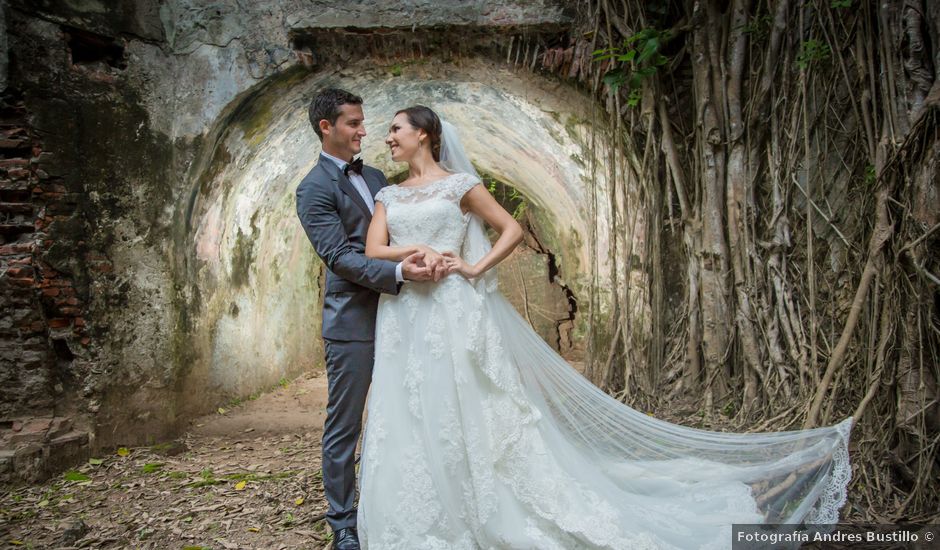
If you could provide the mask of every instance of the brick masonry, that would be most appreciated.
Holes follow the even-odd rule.
[[[0,449],[0,481],[14,479],[33,480],[43,478],[60,463],[72,461],[86,452],[89,440],[88,432],[73,429],[73,419],[57,415],[57,397],[64,392],[63,381],[80,347],[91,344],[85,314],[85,301],[76,289],[72,278],[54,269],[42,259],[45,251],[53,244],[55,224],[74,215],[78,202],[75,194],[69,193],[59,177],[48,174],[42,167],[54,154],[43,150],[43,144],[30,126],[29,113],[14,91],[4,95],[0,113],[0,312]],[[93,261],[97,269],[111,269],[108,262],[99,258]]]

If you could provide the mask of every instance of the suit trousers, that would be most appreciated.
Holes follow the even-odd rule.
[[[322,469],[324,490],[329,506],[326,518],[334,531],[343,528],[356,526],[357,509],[355,505],[356,489],[355,451],[362,428],[362,419],[369,386],[371,382],[374,359],[374,341],[345,341],[325,339],[326,368],[328,381],[328,403],[322,443]]]

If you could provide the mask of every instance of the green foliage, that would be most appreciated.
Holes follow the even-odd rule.
[[[270,474],[259,474],[251,472],[240,472],[231,474],[227,474],[223,476],[224,479],[234,481],[264,481],[284,479],[295,475],[300,472],[288,470],[283,472],[278,472]]]
[[[748,24],[746,24],[741,27],[742,32],[746,34],[750,34],[755,41],[759,41],[764,39],[770,34],[770,30],[772,25],[773,19],[768,13],[753,17]]]
[[[207,468],[200,472],[200,476],[202,479],[192,482],[187,485],[189,487],[196,488],[218,484],[223,482],[216,479],[212,470]]]
[[[76,471],[67,471],[63,476],[65,480],[70,481],[87,481],[91,478],[80,472]]]
[[[876,178],[875,166],[872,164],[867,164],[865,168],[864,181],[865,185],[869,187],[875,184]]]
[[[642,97],[641,90],[637,88],[632,90],[631,91],[627,99],[627,104],[632,107],[638,105],[641,98]]]
[[[400,77],[406,67],[416,65],[425,65],[428,61],[424,59],[417,60],[406,60],[401,62],[386,66],[385,69],[388,73],[390,75],[394,77]],[[444,62],[450,62],[446,58]]]
[[[486,184],[490,193],[507,211],[511,211],[512,217],[518,221],[524,217],[527,209],[527,204],[524,196],[514,188],[499,185],[496,179],[486,174],[480,176]]]
[[[853,0],[832,0],[830,4],[831,8],[838,9],[849,8],[853,5]]]
[[[646,28],[625,39],[621,45],[597,50],[593,52],[593,62],[611,60],[614,67],[605,74],[603,81],[615,94],[625,84],[630,91],[627,101],[628,105],[635,106],[639,103],[643,83],[670,60],[661,53],[662,46],[671,38],[669,31],[662,31],[652,28]]]
[[[803,70],[807,69],[811,63],[824,61],[830,57],[831,51],[829,46],[824,42],[813,39],[805,41],[801,44],[801,50],[797,57],[796,62],[799,68]]]
[[[517,203],[512,213],[512,217],[517,221],[522,219],[526,210],[526,204],[524,197],[514,188],[512,188],[509,197],[510,201]]]
[[[142,473],[146,474],[150,474],[158,471],[162,469],[164,463],[160,463],[154,462],[156,463],[146,463],[141,469]]]

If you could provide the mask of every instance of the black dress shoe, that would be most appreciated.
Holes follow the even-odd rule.
[[[349,527],[340,529],[334,532],[333,542],[331,548],[333,550],[360,550],[360,547],[355,527]]]

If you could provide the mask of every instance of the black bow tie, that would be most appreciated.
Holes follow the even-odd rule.
[[[343,168],[344,174],[348,177],[350,171],[354,172],[360,175],[362,174],[363,162],[362,158],[358,158],[349,163]]]

